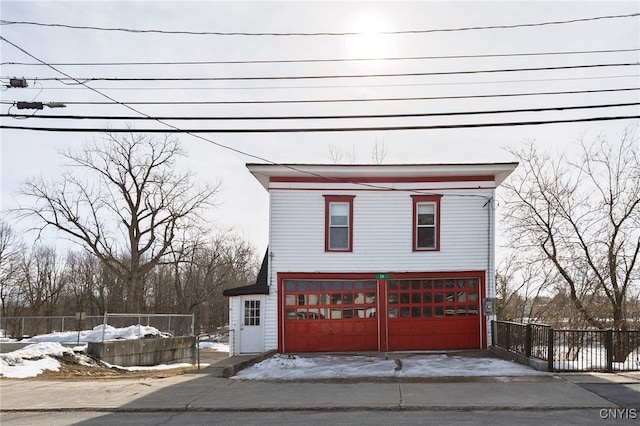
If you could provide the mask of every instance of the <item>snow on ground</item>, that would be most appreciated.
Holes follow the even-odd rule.
[[[198,348],[201,349],[210,349],[215,350],[219,352],[229,352],[229,344],[217,342],[203,341],[202,341],[198,343]]]
[[[607,367],[607,353],[605,348],[601,347],[595,347],[580,350],[577,354],[575,354],[573,359],[568,360],[566,359],[554,359],[554,368],[559,370],[578,371],[586,369],[595,370],[605,370]],[[636,370],[640,368],[640,349],[636,349],[628,354],[625,362],[613,362],[613,370]],[[561,346],[556,349],[559,354],[566,354],[570,353],[569,347]]]
[[[5,334],[5,330],[1,329],[0,330],[0,343],[7,342],[15,342],[18,340],[6,336]]]
[[[32,344],[18,350],[4,354],[0,354],[0,376],[10,378],[19,378],[34,377],[46,370],[58,371],[61,363],[52,356],[62,356],[66,355],[79,357],[79,362],[91,365],[83,360],[89,358],[85,355],[74,354],[74,349],[62,346],[59,342],[48,342]]]
[[[124,370],[131,371],[145,371],[160,370],[164,370],[178,368],[192,367],[194,364],[186,363],[162,364],[151,366],[133,366],[125,367],[121,366],[113,365],[103,362],[104,366],[113,367]]]
[[[86,344],[71,348],[63,346],[60,342],[78,342],[78,332],[57,332],[33,337],[19,341],[31,344],[21,349],[0,355],[0,377],[11,378],[19,378],[34,377],[40,374],[45,370],[59,371],[60,363],[54,356],[73,356],[80,364],[89,366],[94,364],[89,361],[89,357],[85,354],[87,342],[103,341],[103,335],[105,341],[110,340],[125,339],[129,340],[152,336],[167,336],[153,327],[137,325],[121,328],[115,328],[109,325],[100,325],[91,330],[80,331],[80,343]],[[110,366],[128,370],[137,370],[170,369],[188,366],[192,364],[165,364],[151,367],[130,367]],[[229,352],[229,345],[217,342],[200,342],[200,349],[214,349],[221,352]],[[3,337],[0,342],[16,342],[16,340]]]
[[[402,359],[398,362],[371,356],[328,355],[309,357],[302,357],[294,355],[277,355],[239,372],[231,379],[262,380],[286,380],[309,379],[411,377],[416,378],[464,376],[499,376],[544,375],[549,373],[540,372],[519,364],[501,359],[458,356],[452,356],[444,354],[435,354],[415,355]]]

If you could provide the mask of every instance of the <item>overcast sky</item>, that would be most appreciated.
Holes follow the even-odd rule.
[[[101,93],[119,102],[185,102],[330,100],[491,95],[640,88],[638,65],[461,74],[451,72],[634,63],[640,62],[640,18],[636,16],[510,28],[460,30],[464,28],[536,24],[640,13],[640,2],[586,1],[560,2],[349,2],[19,1],[2,1],[1,84],[5,85],[12,76],[28,78],[29,87],[2,90],[2,114],[19,112],[12,104],[18,101],[67,102],[66,109],[45,109],[35,114],[132,116],[141,115],[121,105],[82,104],[107,100]],[[384,149],[386,163],[496,162],[514,160],[503,148],[516,147],[532,139],[542,148],[568,152],[579,137],[590,139],[603,132],[614,136],[637,119],[520,126],[410,130],[272,133],[201,133],[209,142],[186,134],[178,135],[189,155],[183,166],[195,170],[199,179],[222,183],[217,207],[208,218],[223,228],[232,227],[262,252],[266,248],[268,235],[268,194],[246,169],[244,164],[261,160],[226,149],[222,145],[277,163],[332,163],[336,155],[346,162],[370,163],[375,145]],[[151,116],[179,117],[190,116],[214,117],[355,115],[456,112],[597,105],[640,102],[639,90],[577,94],[363,102],[200,104],[131,104],[136,110]],[[593,117],[639,115],[638,105],[626,107],[484,115],[354,119],[182,121],[166,120],[179,129],[330,128],[416,126],[562,120]],[[15,194],[20,182],[31,176],[55,177],[61,169],[56,150],[100,138],[100,133],[47,132],[1,129],[1,209],[15,206]],[[40,127],[166,129],[158,122],[125,120],[19,119],[2,117],[2,125]],[[72,81],[34,80],[66,77],[62,73],[75,79],[118,78],[177,78],[172,81],[87,81],[100,94]],[[163,32],[106,31],[13,23],[19,21],[85,27],[159,30]],[[347,75],[444,73],[448,74],[381,77],[334,78]],[[203,62],[237,62],[228,64],[144,65],[140,62]],[[390,57],[406,59],[367,61],[319,61]],[[244,80],[184,80],[193,78],[252,77]],[[290,33],[334,33],[321,35],[294,35]],[[113,62],[138,64],[124,65],[95,65]],[[296,79],[254,79],[287,76]],[[547,54],[596,51],[600,53]],[[41,61],[55,66],[31,65]]]

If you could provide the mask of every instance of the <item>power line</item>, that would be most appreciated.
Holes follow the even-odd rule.
[[[281,164],[272,160],[235,148],[213,140],[198,134],[193,133],[188,131],[184,131],[178,127],[160,120],[155,120],[160,124],[167,126],[173,131],[187,134],[195,138],[206,142],[223,149],[251,158],[263,161],[269,164],[281,166],[290,170],[316,177],[326,178],[337,181],[336,178],[324,176],[318,173],[302,170],[294,166],[285,164]],[[148,115],[124,103],[118,101],[108,95],[90,87],[85,84],[87,88],[96,93],[131,110],[144,116]],[[24,49],[8,40],[4,37],[0,35],[0,39],[16,48],[28,56],[35,60],[46,63]],[[397,190],[397,188],[384,188],[380,186],[366,183],[352,182],[356,184],[367,187],[380,188],[391,190]],[[70,77],[70,76],[54,67],[49,65],[49,68],[65,76]],[[4,128],[1,124],[0,128]]]
[[[636,66],[640,65],[640,62],[624,62],[622,63],[594,64],[588,64],[548,67],[516,68],[494,69],[430,72],[364,74],[330,75],[315,75],[301,76],[297,75],[283,76],[257,76],[247,77],[237,76],[215,77],[90,77],[74,78],[68,77],[64,78],[56,77],[24,77],[28,80],[47,81],[56,81],[60,82],[73,81],[73,85],[95,81],[114,82],[131,82],[180,81],[243,81],[268,80],[303,80],[363,78],[413,77],[428,76],[451,75],[459,75],[493,73],[543,71],[596,68]],[[4,79],[10,78],[8,77],[1,77]]]
[[[251,158],[275,165],[279,165],[281,164],[268,159],[224,144],[205,137],[201,135],[189,132],[184,132],[178,127],[166,122],[159,120],[155,120],[160,124],[169,127],[172,131],[177,132],[179,131],[223,149]],[[83,85],[88,88],[88,89],[111,101],[123,106],[128,109],[144,116],[148,116],[147,114],[125,103],[117,101],[117,100],[106,94],[85,84]],[[1,40],[9,44],[33,59],[42,63],[45,64],[47,63],[19,46],[0,35],[0,40]],[[53,70],[67,77],[72,78],[71,76],[53,66],[47,65]],[[295,171],[301,171],[293,167],[284,165],[283,166]],[[303,172],[312,175],[316,175],[315,173]]]
[[[0,125],[0,129],[25,130],[55,132],[70,132],[75,133],[79,132],[122,133],[184,133],[196,136],[200,133],[305,133],[332,132],[355,132],[388,131],[425,130],[475,128],[500,127],[510,127],[532,125],[554,124],[619,120],[640,119],[640,114],[633,115],[552,120],[476,123],[430,125],[384,126],[353,127],[299,128],[255,128],[195,129],[183,129],[164,123],[160,123],[172,127],[168,129],[151,128],[147,129],[123,128],[71,128],[19,126]],[[225,148],[256,158],[254,155],[245,153],[225,145]],[[219,143],[206,140],[217,145]],[[269,162],[269,160],[261,159]]]
[[[94,87],[93,89],[99,90],[138,91],[178,90],[182,91],[189,90],[196,90],[200,91],[213,90],[219,90],[223,91],[234,90],[271,90],[294,89],[323,89],[376,88],[409,87],[448,86],[502,84],[541,82],[574,81],[611,79],[626,78],[638,79],[638,74],[627,74],[625,75],[615,75],[588,77],[579,77],[532,79],[504,80],[482,81],[446,82],[432,83],[401,83],[391,84],[387,83],[381,84],[366,84],[351,85],[353,84],[311,86],[307,85],[265,86],[208,87],[138,87]],[[78,90],[75,86],[87,87],[80,84],[72,86],[56,87],[46,87],[46,90]],[[43,90],[41,88],[28,87],[20,90]]]
[[[197,121],[248,121],[259,120],[263,121],[286,120],[365,119],[412,118],[452,116],[498,114],[508,114],[530,112],[565,111],[574,110],[612,108],[634,106],[639,106],[640,102],[625,103],[550,107],[497,110],[465,111],[453,112],[419,113],[377,114],[339,115],[305,116],[210,116],[206,117],[198,116],[184,116],[180,117],[172,116],[123,116],[103,115],[99,116],[59,115],[41,114],[25,116],[30,118],[51,119],[88,120],[151,120],[155,121],[162,120]],[[0,114],[0,117],[9,117],[22,118],[26,115],[6,114]]]
[[[126,103],[133,105],[234,105],[257,104],[280,104],[303,103],[348,103],[371,102],[416,101],[433,100],[474,99],[490,98],[513,97],[541,96],[546,95],[559,95],[588,94],[618,92],[636,91],[640,90],[640,88],[637,87],[633,88],[601,89],[587,90],[565,91],[535,92],[531,93],[482,94],[476,95],[429,96],[425,97],[381,98],[359,98],[337,99],[317,99],[263,100],[229,101],[134,101]],[[58,101],[67,105],[115,105],[115,102],[95,101]],[[2,100],[0,104],[6,104],[13,105],[18,101]]]
[[[640,51],[637,47],[627,49],[592,50],[584,51],[544,52],[522,53],[488,54],[464,55],[417,56],[401,57],[365,58],[339,58],[317,59],[294,59],[272,60],[216,61],[159,61],[155,62],[151,61],[145,62],[66,62],[50,63],[50,65],[57,66],[148,66],[173,65],[230,65],[253,64],[277,64],[300,63],[322,63],[345,62],[390,61],[429,60],[452,59],[471,59],[513,57],[544,56],[571,55],[633,52]],[[47,65],[39,63],[17,62],[8,62],[0,62],[0,65],[41,66]]]
[[[499,123],[483,123],[448,125],[414,126],[399,126],[348,128],[310,128],[286,129],[183,129],[158,119],[154,120],[170,129],[163,129],[103,129],[96,128],[92,129],[40,127],[14,126],[0,125],[0,128],[20,130],[26,130],[60,132],[105,132],[120,133],[125,132],[160,133],[184,133],[205,141],[217,146],[236,153],[272,164],[277,164],[270,160],[246,152],[201,136],[197,133],[260,133],[321,132],[356,131],[416,130],[463,128],[494,127],[551,124],[575,122],[604,121],[628,119],[639,119],[640,115],[596,117],[576,119]],[[90,90],[145,117],[151,116],[125,103],[119,101],[102,92],[76,80]],[[13,46],[33,59],[46,64],[46,63],[7,39],[0,35],[0,39]],[[53,66],[49,65],[50,68],[68,78],[74,78]]]
[[[139,29],[116,27],[82,26],[56,23],[46,23],[31,21],[22,21],[0,20],[0,25],[27,25],[45,27],[53,27],[78,30],[113,31],[133,33],[145,33],[179,35],[199,35],[222,36],[274,36],[278,37],[297,36],[354,36],[366,34],[362,32],[237,32],[166,30],[150,29]],[[434,29],[387,31],[381,31],[376,34],[391,35],[428,34],[428,33],[453,32],[483,30],[506,29],[559,25],[610,19],[629,18],[639,16],[640,13],[630,13],[632,14],[611,15],[563,20],[520,24],[464,27]]]
[[[297,172],[309,175],[327,178],[319,174],[299,169],[291,165],[281,164],[268,159],[212,140],[201,135],[194,131],[181,129],[164,121],[156,120],[158,123],[170,128],[170,133],[184,133],[201,140],[212,144],[216,146],[235,153],[271,164],[281,166]],[[471,124],[463,125],[454,125],[458,128],[471,127],[487,127],[529,125],[592,121],[631,119],[639,119],[640,115],[634,116],[598,117],[582,119],[529,122]],[[121,102],[98,90],[78,81],[90,90],[100,95],[113,102],[123,106],[137,113],[148,117],[149,115],[142,112],[125,103]],[[0,35],[0,39],[16,48],[33,59],[45,64],[46,63],[19,46],[13,43]],[[0,128],[28,130],[69,131],[68,129],[40,128],[29,129],[24,127],[20,128],[16,126],[8,126],[0,125]],[[67,77],[72,78],[72,77],[51,65],[47,65],[53,70]],[[396,128],[396,130],[419,130],[419,127],[413,126],[412,127]],[[455,128],[450,125],[442,125],[440,126],[429,126],[429,128]],[[168,133],[167,130],[153,129],[150,133]],[[132,132],[132,129],[117,129],[118,132]],[[291,131],[313,131],[310,129],[294,129]],[[115,129],[104,129],[96,131],[105,132],[113,131]],[[374,185],[363,183],[356,183],[360,185],[374,187]],[[86,129],[76,129],[72,131],[81,131],[86,132]],[[383,188],[389,190],[398,190],[395,188]],[[348,131],[354,131],[357,129],[352,128]],[[423,129],[427,129],[427,126],[422,126]]]

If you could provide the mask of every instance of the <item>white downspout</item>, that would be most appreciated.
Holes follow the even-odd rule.
[[[493,196],[487,200],[485,205],[487,209],[487,264],[485,290],[485,297],[481,306],[482,314],[480,317],[481,327],[481,333],[483,333],[487,340],[487,345],[489,345],[488,324],[481,319],[484,315],[484,302],[488,299],[489,287],[492,283],[491,277],[493,276],[492,273],[491,257],[492,253],[492,228]],[[482,349],[482,339],[480,342],[480,349]],[[488,321],[488,314],[487,319]]]

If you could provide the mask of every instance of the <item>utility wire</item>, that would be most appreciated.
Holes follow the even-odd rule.
[[[416,97],[390,98],[359,98],[337,99],[317,99],[263,100],[227,101],[138,101],[126,102],[131,105],[234,105],[257,104],[284,104],[307,103],[344,103],[377,102],[412,101],[466,99],[500,98],[505,97],[525,97],[530,96],[584,94],[606,93],[636,91],[640,90],[637,86],[633,88],[603,89],[568,91],[557,91],[525,93],[487,94]],[[56,101],[68,105],[115,105],[115,102],[95,101]],[[2,100],[0,104],[7,104],[14,105],[18,101]]]
[[[305,133],[320,132],[354,132],[387,131],[425,130],[500,127],[510,127],[532,125],[554,124],[588,122],[640,119],[640,113],[627,115],[570,119],[526,121],[479,123],[428,125],[384,126],[356,127],[349,127],[285,128],[255,128],[195,129],[182,129],[164,122],[160,123],[166,125],[171,129],[164,129],[106,128],[70,128],[19,126],[0,125],[0,129],[25,130],[55,132],[68,132],[135,133],[185,133],[208,141],[216,145],[220,144],[198,136],[199,133]],[[253,158],[260,158],[252,154],[249,154],[225,145],[225,148]],[[261,160],[275,165],[272,161],[261,158]]]
[[[213,140],[204,136],[180,129],[180,128],[171,124],[160,120],[155,120],[160,124],[170,128],[170,132],[176,133],[178,132],[187,134],[197,139],[201,140],[228,151],[232,152],[270,164],[284,167],[294,171],[313,176],[325,178],[325,176],[312,172],[304,171],[290,165],[281,164],[274,161],[230,146]],[[120,102],[106,94],[85,84],[88,89],[107,99],[125,107],[134,112],[148,117],[149,115],[125,103]],[[24,49],[0,35],[0,40],[9,44],[33,59],[46,65],[46,62],[33,55]],[[72,77],[52,65],[47,65],[53,70],[71,79]],[[362,186],[376,187],[375,185],[367,184],[362,183]],[[391,190],[396,188],[385,188]],[[0,128],[4,128],[1,124]]]
[[[160,124],[169,127],[171,133],[184,133],[223,149],[273,165],[281,166],[290,170],[311,176],[323,178],[340,182],[341,180],[336,178],[325,176],[318,173],[302,170],[294,166],[286,164],[282,164],[266,158],[229,146],[192,132],[183,130],[178,127],[166,122],[159,120],[155,120]],[[135,112],[148,117],[147,114],[115,99],[85,84],[88,89],[102,96]],[[1,40],[11,45],[33,59],[46,64],[46,63],[19,46],[13,43],[0,34],[0,40]],[[394,187],[387,187],[367,183],[351,182],[361,186],[380,190],[397,191],[398,189]],[[49,68],[67,77],[73,78],[53,66],[49,66]],[[422,193],[425,191],[411,190],[411,192]],[[2,124],[0,129],[5,128]],[[105,133],[103,130],[99,132]]]
[[[25,25],[45,27],[53,27],[80,30],[113,31],[133,33],[171,34],[190,35],[235,36],[275,36],[279,37],[298,36],[354,36],[366,34],[362,32],[231,32],[209,31],[180,31],[149,29],[138,29],[111,27],[83,26],[55,23],[46,23],[30,21],[22,21],[0,20],[0,25]],[[376,34],[389,35],[427,34],[432,33],[484,30],[507,29],[559,25],[610,19],[629,18],[639,16],[640,13],[599,16],[594,17],[532,23],[505,25],[479,26],[435,29],[388,31],[381,31]]]
[[[378,114],[338,115],[304,116],[210,116],[206,117],[198,116],[184,116],[180,117],[172,116],[131,116],[95,115],[91,116],[39,114],[35,115],[5,114],[0,114],[1,117],[53,119],[86,120],[150,120],[154,121],[163,120],[196,121],[248,121],[259,120],[263,121],[282,120],[294,120],[361,119],[414,118],[471,115],[504,114],[531,112],[563,111],[589,109],[612,108],[634,106],[640,106],[640,102],[630,102],[628,103],[602,104],[594,105],[566,106],[497,110],[466,111],[454,112],[420,113]]]
[[[68,77],[64,78],[56,77],[24,77],[28,80],[47,81],[56,81],[60,82],[73,81],[73,84],[81,84],[94,81],[117,82],[138,82],[142,81],[146,82],[157,81],[244,81],[267,80],[335,79],[362,78],[412,77],[446,75],[458,75],[492,73],[524,72],[533,71],[544,71],[593,68],[639,66],[640,62],[626,62],[622,63],[590,64],[548,67],[516,68],[452,71],[429,72],[395,73],[369,74],[325,75],[320,75],[298,76],[294,75],[286,76],[259,76],[245,77],[237,76],[215,77],[90,77],[74,78]],[[2,79],[7,79],[11,77],[2,77]]]
[[[300,63],[318,63],[384,61],[436,60],[447,59],[470,59],[511,57],[548,56],[590,54],[617,53],[640,51],[638,48],[624,49],[550,52],[516,53],[494,54],[459,55],[424,56],[394,57],[372,58],[339,58],[317,59],[294,59],[272,60],[216,61],[159,61],[155,62],[151,61],[145,62],[66,62],[50,63],[50,65],[57,66],[151,66],[169,65],[173,66],[186,65],[229,65],[252,64],[277,64]],[[47,66],[41,63],[19,62],[0,62],[0,65],[41,66]]]
[[[290,170],[309,175],[339,181],[339,180],[316,173],[298,169],[292,165],[282,164],[273,161],[212,140],[190,130],[185,130],[161,120],[155,120],[159,123],[170,128],[169,132],[165,129],[154,129],[151,133],[184,133],[229,151],[234,152],[247,157],[263,161],[269,164],[281,166]],[[546,124],[568,122],[595,121],[629,119],[639,119],[640,115],[634,116],[598,117],[587,119],[561,120],[542,122],[533,122],[482,124],[457,125],[457,128],[470,127],[478,127],[520,125]],[[148,117],[149,115],[125,103],[120,102],[106,94],[85,84],[84,85],[90,90],[100,95],[137,113]],[[33,59],[44,64],[47,63],[0,35],[0,39],[14,47]],[[352,182],[362,186],[386,190],[399,190],[396,188],[388,187],[356,182]],[[47,65],[53,70],[71,79],[72,77],[53,66]],[[11,126],[0,125],[0,129],[5,128],[9,129]],[[99,132],[108,132],[113,129],[104,129]],[[45,130],[41,128],[34,128],[33,130]],[[445,127],[439,126],[439,128],[454,128],[452,127]],[[410,130],[412,128],[407,127],[403,130]],[[58,129],[58,131],[67,131],[69,130]],[[125,131],[131,132],[132,128]],[[48,131],[56,131],[51,128]],[[423,191],[411,191],[420,193]],[[415,131],[419,129],[414,126]],[[19,127],[13,126],[16,130]],[[21,130],[28,130],[26,127]],[[293,129],[297,132],[301,130]]]
[[[436,83],[412,83],[351,85],[352,84],[309,86],[310,85],[264,86],[217,87],[106,87],[95,87],[96,90],[141,91],[151,90],[155,91],[162,90],[196,90],[200,91],[213,90],[271,90],[294,89],[347,89],[406,87],[448,86],[502,84],[541,82],[572,81],[629,78],[638,79],[638,74],[627,74],[625,75],[616,75],[589,77],[580,77],[558,78],[506,80],[482,81],[446,82]],[[77,90],[76,86],[84,86],[79,84],[71,86],[69,85],[62,87],[46,87],[46,90]],[[29,90],[34,88],[28,87],[20,90]]]

